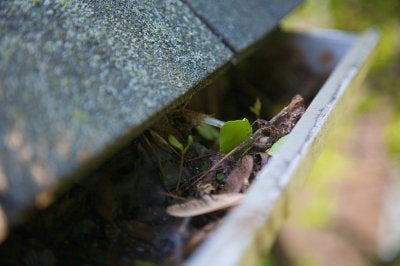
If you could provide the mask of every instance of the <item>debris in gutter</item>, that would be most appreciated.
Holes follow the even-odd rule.
[[[158,265],[168,263],[175,265],[181,264],[200,243],[208,237],[217,226],[223,222],[226,211],[240,203],[260,170],[274,155],[269,154],[273,146],[289,133],[305,110],[302,98],[298,95],[281,112],[269,121],[260,119],[255,120],[251,126],[252,133],[241,143],[225,154],[220,153],[218,145],[219,132],[224,122],[207,115],[188,110],[184,107],[177,109],[161,118],[158,123],[135,140],[131,144],[84,180],[78,182],[53,205],[32,217],[23,226],[16,228],[0,249],[5,264],[43,264],[48,261],[58,261],[62,258],[64,264],[75,265],[84,263],[94,265],[132,265],[136,263],[149,262]],[[198,127],[206,117],[208,127],[203,127],[200,134]]]
[[[235,206],[239,204],[244,197],[244,194],[240,193],[223,193],[225,194],[210,195],[206,195],[198,199],[192,199],[181,204],[175,204],[167,207],[166,212],[170,215],[177,217],[190,217],[205,214],[216,211],[221,210]]]

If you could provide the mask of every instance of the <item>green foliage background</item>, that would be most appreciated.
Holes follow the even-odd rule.
[[[387,126],[385,138],[387,145],[387,150],[393,160],[400,166],[400,26],[400,0],[387,0],[383,1],[369,0],[309,0],[305,2],[283,21],[283,27],[287,29],[333,28],[346,31],[361,32],[370,28],[377,28],[380,33],[380,41],[376,51],[376,56],[366,80],[363,85],[365,95],[362,95],[362,99],[353,118],[349,118],[347,122],[338,126],[315,165],[306,185],[314,188],[314,197],[318,200],[311,200],[302,210],[294,210],[294,216],[298,223],[311,228],[322,227],[329,223],[333,207],[333,197],[327,188],[327,179],[340,178],[341,173],[345,172],[352,160],[335,148],[335,144],[339,141],[346,141],[347,134],[351,128],[351,119],[355,119],[363,114],[370,112],[375,112],[381,107],[389,108],[391,117]],[[308,258],[299,258],[295,265],[315,265],[313,261]],[[267,265],[274,265],[269,257]]]

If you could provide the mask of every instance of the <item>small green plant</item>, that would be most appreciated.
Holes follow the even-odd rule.
[[[245,118],[241,120],[237,120],[229,121],[225,122],[221,128],[220,133],[220,140],[219,138],[220,146],[220,152],[224,154],[228,153],[244,141],[249,138],[252,132],[252,128],[248,120]]]
[[[225,179],[225,175],[224,174],[220,172],[221,173],[217,173],[216,176],[216,180],[221,181],[223,181]]]
[[[289,135],[286,135],[282,137],[273,144],[270,149],[267,150],[268,154],[273,155],[274,155],[278,152],[281,147],[285,142],[288,136]]]
[[[203,138],[207,140],[212,141],[218,140],[219,136],[219,130],[214,127],[210,125],[203,123],[196,128],[197,131]]]
[[[193,138],[190,134],[188,137],[187,142],[185,146],[175,137],[173,135],[169,135],[168,138],[168,142],[175,148],[180,152],[180,161],[179,174],[177,182],[176,189],[178,191],[180,186],[180,182],[182,175],[184,159],[186,153],[193,142]]]
[[[255,115],[257,119],[260,117],[261,106],[261,102],[259,98],[257,98],[253,106],[249,107],[250,111]]]

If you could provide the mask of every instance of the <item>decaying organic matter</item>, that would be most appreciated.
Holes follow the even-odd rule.
[[[179,264],[205,239],[210,235],[215,227],[222,223],[227,209],[239,204],[260,169],[267,164],[271,157],[267,150],[281,137],[288,134],[306,109],[300,96],[296,96],[290,104],[269,121],[260,119],[254,121],[252,134],[243,142],[226,154],[219,153],[215,141],[203,138],[195,128],[207,115],[189,111],[184,107],[174,110],[135,140],[131,144],[84,180],[75,184],[68,192],[62,195],[54,205],[30,218],[29,222],[14,230],[13,234],[0,248],[0,255],[5,259],[4,264],[33,265],[53,265],[59,263],[66,265],[133,265],[143,263],[158,265],[162,263]],[[174,136],[174,146],[168,140],[168,136]]]
[[[198,199],[193,199],[185,202],[181,204],[175,204],[167,207],[166,212],[170,215],[177,217],[190,217],[204,214],[216,211],[221,210],[235,206],[240,203],[243,198],[244,198],[244,194],[240,193],[222,193],[224,194],[210,195],[205,195]]]
[[[228,204],[221,200],[212,200],[212,197],[205,197],[204,194],[209,195],[233,195],[230,193],[236,193],[245,192],[251,180],[261,168],[259,164],[265,164],[268,158],[265,152],[278,140],[289,133],[305,111],[304,100],[300,95],[296,95],[287,106],[269,121],[258,119],[254,123],[257,128],[248,138],[225,155],[221,155],[211,150],[208,151],[215,154],[208,158],[219,158],[211,160],[211,167],[202,173],[194,173],[195,179],[189,177],[188,183],[192,185],[197,183],[197,187],[208,188],[208,191],[203,190],[201,194],[202,198],[198,200],[194,199],[190,199],[185,203],[177,204],[167,207],[167,214],[179,217],[188,217],[203,214],[217,210],[232,206],[232,204]],[[184,195],[193,196],[194,194],[187,191],[175,191]],[[218,174],[225,176],[221,180],[217,180]],[[235,160],[238,156],[239,154],[239,159]],[[190,186],[185,188],[190,189]],[[226,196],[227,200],[230,197]]]
[[[249,180],[252,174],[253,170],[253,156],[249,155],[245,155],[239,160],[235,166],[235,167],[230,173],[228,176],[222,189],[221,188],[222,193],[241,192],[243,187],[249,185]]]

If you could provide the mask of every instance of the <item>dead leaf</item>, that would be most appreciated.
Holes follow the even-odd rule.
[[[260,160],[260,163],[261,167],[267,164],[269,160],[271,157],[271,155],[266,152],[259,152],[261,153],[257,153],[256,156],[259,156]]]
[[[300,95],[295,95],[292,99],[288,106],[284,108],[276,115],[270,120],[270,123],[280,130],[281,135],[279,138],[290,133],[290,132],[297,122],[301,117],[305,111],[305,107],[304,100]]]
[[[239,193],[246,182],[247,184],[253,169],[253,157],[250,155],[246,155],[241,158],[236,166],[230,173],[226,179],[223,189],[222,188],[223,193]]]
[[[193,252],[204,240],[208,238],[211,233],[215,230],[218,225],[222,223],[222,219],[219,220],[211,222],[206,225],[200,230],[192,235],[185,246],[184,250],[184,254],[187,255]]]
[[[240,193],[225,193],[227,194],[210,195],[206,195],[199,199],[193,199],[181,204],[175,204],[167,207],[166,211],[169,215],[177,217],[190,217],[205,214],[224,209],[232,207],[238,205],[244,197],[244,194]]]

